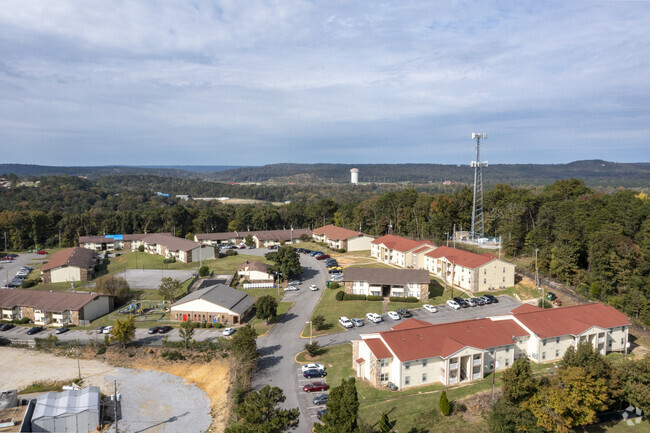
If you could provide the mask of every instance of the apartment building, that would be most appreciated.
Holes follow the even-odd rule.
[[[378,238],[372,241],[370,246],[371,256],[375,258],[380,262],[405,268],[422,268],[423,260],[423,255],[428,251],[435,249],[435,246],[428,240],[417,241],[389,234]]]
[[[354,251],[371,250],[371,243],[375,238],[372,236],[356,231],[332,225],[328,225],[314,229],[313,234],[313,239],[317,242],[323,242],[333,249],[344,249],[348,251]]]
[[[428,301],[430,277],[426,270],[404,269],[349,268],[348,268],[342,281],[345,283],[345,292],[351,294],[356,294],[370,296],[395,297],[415,297],[423,301]]]

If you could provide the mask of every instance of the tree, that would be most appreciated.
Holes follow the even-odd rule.
[[[521,409],[518,405],[511,402],[501,397],[490,409],[485,416],[485,420],[489,430],[492,433],[517,433],[521,432],[536,433],[544,433],[546,430],[541,427],[537,426],[537,420],[533,414],[528,410]]]
[[[281,246],[276,252],[268,254],[267,258],[274,262],[273,271],[279,271],[285,279],[290,279],[299,275],[302,273],[303,269],[300,263],[299,256],[295,249],[290,246]]]
[[[322,418],[323,424],[316,424],[313,429],[317,433],[338,433],[342,432],[349,433],[358,433],[359,429],[357,420],[359,405],[355,379],[352,377],[348,379],[343,379],[340,385],[331,389],[329,395],[327,406],[327,412]]]
[[[519,404],[534,395],[537,390],[538,385],[537,381],[533,378],[531,368],[527,359],[523,358],[516,359],[511,367],[504,371],[501,378],[503,382],[503,396],[506,400],[515,404]]]
[[[96,279],[94,291],[101,294],[109,295],[117,297],[122,297],[128,294],[130,290],[130,288],[127,282],[124,278],[113,276],[115,275],[106,275]]]
[[[172,302],[180,295],[182,288],[180,281],[168,277],[162,279],[158,291],[162,299],[168,302]]]
[[[446,391],[443,391],[440,398],[439,403],[439,407],[441,412],[444,416],[448,416],[450,415],[451,407],[447,397]]]
[[[317,342],[311,342],[313,343],[308,343],[304,346],[307,351],[309,355],[309,356],[314,357],[318,355],[320,353],[321,349],[320,344]]]
[[[248,324],[241,328],[233,336],[231,340],[231,353],[235,359],[236,365],[236,379],[238,383],[243,389],[247,389],[250,383],[251,376],[257,365],[258,354],[256,341],[257,333],[254,328]]]
[[[379,423],[379,433],[390,433],[393,429],[396,424],[396,421],[390,421],[388,414],[389,413],[383,412],[382,411],[381,417]]]
[[[142,244],[138,246],[138,252],[144,252],[145,250],[145,248],[143,244]]]
[[[646,415],[650,413],[650,392],[647,391],[650,389],[650,358],[647,357],[636,360],[625,359],[622,363],[618,365],[618,371],[621,382],[621,386],[624,398],[630,403],[642,409]]]
[[[210,274],[210,270],[208,266],[206,265],[204,265],[199,268],[199,273],[198,271],[199,277],[205,277],[209,275]]]
[[[124,347],[129,343],[135,339],[135,327],[133,315],[123,319],[118,319],[113,326],[110,332],[110,341],[116,341]]]
[[[255,244],[252,234],[251,236],[250,234],[246,236],[244,241],[246,245],[247,246],[252,247],[250,246],[255,246]]]
[[[256,316],[262,320],[267,320],[274,319],[277,314],[278,303],[274,296],[266,295],[259,298],[255,304],[256,310]]]
[[[317,331],[323,330],[325,327],[326,321],[324,316],[322,315],[317,315],[312,318],[312,324],[316,330]]]
[[[226,428],[226,433],[278,433],[285,432],[297,426],[300,413],[299,408],[287,409],[280,408],[279,404],[284,402],[286,398],[280,388],[267,385],[258,391],[253,391],[246,397],[244,401],[237,409],[238,422]]]
[[[188,345],[191,341],[193,337],[195,327],[194,323],[190,320],[180,323],[179,337],[183,340],[185,348],[187,349]]]

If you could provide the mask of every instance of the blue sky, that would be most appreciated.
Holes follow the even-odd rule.
[[[472,132],[487,132],[482,158],[492,163],[560,163],[587,158],[623,162],[650,161],[650,1],[337,1],[266,0],[192,1],[4,0],[0,13],[0,161],[51,165],[166,164],[258,165],[281,162],[402,163],[466,163],[473,158]]]

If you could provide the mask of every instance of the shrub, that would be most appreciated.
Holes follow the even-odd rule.
[[[226,257],[231,256],[239,255],[237,254],[239,253],[235,250],[227,250],[225,254]]]
[[[307,351],[309,355],[309,356],[314,357],[320,354],[321,350],[321,348],[318,342],[314,342],[310,344],[309,343],[304,346]]]
[[[211,323],[207,323],[207,328],[212,328],[213,326],[213,324]]]
[[[445,416],[449,416],[451,408],[451,407],[446,394],[446,391],[443,391],[440,398],[439,404],[441,413]]]
[[[162,358],[171,361],[185,360],[185,358],[182,353],[177,350],[172,350],[174,351],[167,351],[162,353]]]
[[[25,279],[27,280],[23,280],[20,286],[22,288],[28,288],[32,287],[36,285],[36,282],[33,280],[29,280]]]
[[[347,251],[347,250],[343,248],[340,248],[336,250],[339,253],[346,253]]]
[[[206,265],[204,265],[199,268],[199,276],[201,277],[205,277],[209,275],[210,271],[208,266]]]
[[[371,295],[367,296],[366,295],[366,300],[369,301],[383,301],[383,297],[382,296],[378,296]]]
[[[324,329],[325,325],[325,317],[322,315],[317,315],[312,318],[312,324],[316,330],[317,331]]]
[[[172,257],[164,259],[163,262],[165,264],[175,263],[176,261],[175,257],[173,255]]]
[[[366,295],[352,294],[345,294],[344,296],[344,300],[347,301],[361,300],[365,301],[366,299]]]
[[[419,299],[415,297],[396,297],[392,296],[389,298],[390,302],[412,303],[415,303],[419,301]]]
[[[144,245],[139,245],[138,250],[140,252],[144,252],[145,249]]]
[[[218,329],[223,327],[223,324],[218,322],[214,322],[216,323],[213,323],[213,327]]]
[[[330,282],[329,287],[329,288],[334,290],[339,288],[341,287],[339,283],[337,282]]]
[[[30,323],[30,319],[26,317],[24,317],[19,320],[20,325],[21,324],[25,324]]]
[[[343,301],[345,296],[345,292],[341,291],[340,291],[336,293],[335,298],[338,301]]]
[[[547,300],[543,299],[539,299],[538,302],[538,307],[545,308],[543,309],[548,309],[552,308],[552,304]]]

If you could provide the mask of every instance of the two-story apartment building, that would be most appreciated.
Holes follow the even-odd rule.
[[[429,274],[426,270],[404,269],[349,268],[347,268],[343,279],[346,293],[370,296],[395,297],[416,297],[422,301],[427,301],[429,296],[429,288],[430,278]]]
[[[423,268],[442,280],[466,290],[473,292],[478,292],[504,288],[514,286],[515,282],[515,265],[501,260],[490,254],[478,254],[449,247],[443,246],[425,252],[423,256]]]
[[[80,247],[97,251],[97,252],[106,251],[113,251],[117,250],[134,251],[143,243],[145,238],[153,234],[141,233],[139,234],[122,234],[95,236],[80,236],[78,240]],[[163,235],[172,236],[172,233],[159,233],[159,235]]]
[[[186,263],[197,262],[216,258],[218,253],[217,249],[213,246],[195,242],[191,240],[163,234],[152,234],[143,238],[143,242],[144,248],[147,253],[160,255],[169,258],[173,257],[178,261]]]
[[[292,229],[286,230],[276,230],[260,231],[254,232],[252,236],[255,243],[256,248],[275,246],[279,246],[285,244],[293,244],[302,242],[301,237],[305,236],[308,238],[312,238],[312,230],[308,229]]]
[[[313,239],[317,242],[323,242],[333,249],[344,249],[348,251],[352,251],[371,250],[371,243],[375,238],[372,236],[356,231],[332,225],[328,225],[314,229],[313,234]]]
[[[525,357],[534,362],[558,361],[569,347],[575,347],[581,342],[588,342],[603,354],[612,351],[624,351],[626,347],[630,322],[624,315],[613,308],[602,304],[586,304],[545,310],[529,305],[516,308],[508,315],[434,325],[417,319],[409,319],[395,326],[389,331],[360,335],[361,339],[353,341],[353,366],[358,377],[375,386],[381,386],[390,381],[400,388],[405,388],[438,382],[447,385],[481,379],[489,372],[508,368],[518,357]]]
[[[51,256],[48,262],[43,265],[41,269],[41,277],[44,283],[74,282],[85,281],[93,278],[98,255],[95,251],[79,247],[73,247],[58,251]]]
[[[395,265],[404,268],[422,268],[423,256],[426,252],[435,249],[435,246],[428,240],[417,241],[390,234],[378,238],[372,241],[370,246],[371,256],[375,258],[380,262],[387,264]]]

